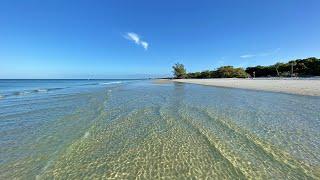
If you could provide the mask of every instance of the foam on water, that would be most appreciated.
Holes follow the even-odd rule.
[[[104,82],[99,84],[104,85],[116,84],[120,84],[124,82],[120,81],[116,81],[114,82]]]
[[[46,89],[38,89],[34,91],[36,92],[40,92],[41,93],[48,92],[50,90]]]

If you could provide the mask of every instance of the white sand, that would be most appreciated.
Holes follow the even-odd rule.
[[[247,89],[260,90],[278,92],[305,95],[320,96],[320,80],[316,79],[312,80],[306,79],[232,79],[226,79],[176,79],[171,81],[177,82],[190,83],[205,85],[216,86],[221,87],[238,88]]]

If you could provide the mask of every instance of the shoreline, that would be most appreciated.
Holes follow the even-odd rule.
[[[313,96],[320,96],[320,80],[308,79],[248,79],[226,78],[220,78],[218,79],[179,79],[167,80],[174,82],[187,83],[203,85],[221,87],[232,88],[236,88],[252,90],[258,90],[275,92],[293,94]]]

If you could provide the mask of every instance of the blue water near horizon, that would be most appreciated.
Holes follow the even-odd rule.
[[[139,80],[141,79],[0,79],[0,98],[14,97],[26,95],[33,95],[37,93],[42,93],[50,91],[62,90],[62,89],[78,87],[83,86],[89,86],[104,85],[120,83],[131,81]]]
[[[150,179],[184,179],[188,178],[245,179],[251,178],[264,179],[318,179],[320,174],[320,97],[238,89],[224,88],[178,83],[158,83],[151,80],[0,80],[0,151],[0,179],[96,179],[131,179],[135,178]]]

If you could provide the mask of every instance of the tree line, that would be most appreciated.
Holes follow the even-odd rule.
[[[260,65],[253,67],[247,67],[246,69],[240,68],[236,68],[232,66],[223,66],[218,68],[214,70],[207,70],[199,72],[191,72],[187,73],[187,71],[183,64],[177,63],[172,67],[175,78],[183,79],[186,78],[196,78],[200,79],[205,78],[237,78],[260,77],[301,77],[320,76],[320,60],[314,57],[309,58],[292,60],[286,63],[277,63],[273,65],[267,66],[260,66]]]

